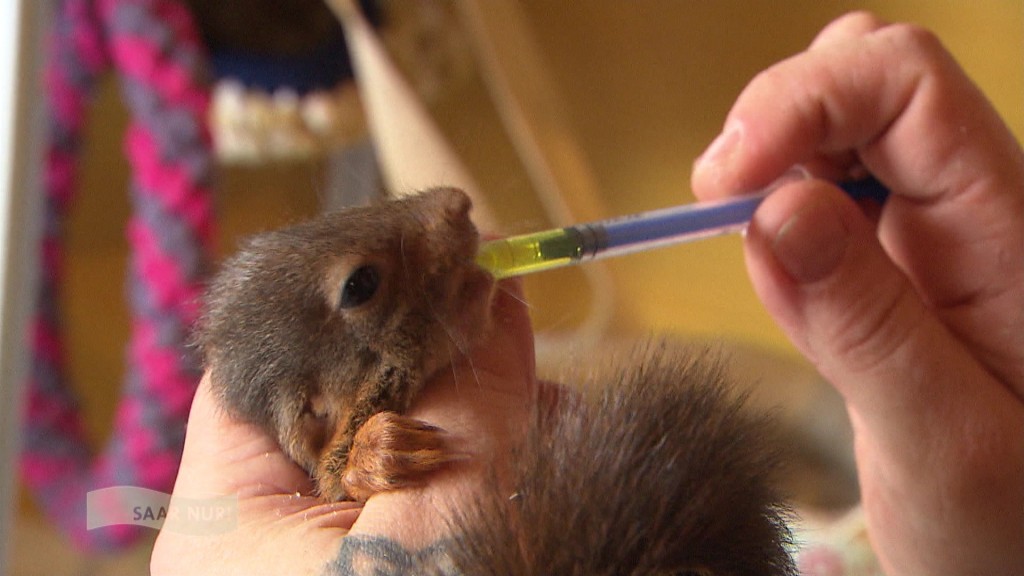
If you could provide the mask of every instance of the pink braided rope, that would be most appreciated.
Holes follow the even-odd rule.
[[[209,93],[200,71],[205,63],[197,30],[186,7],[178,0],[62,0],[54,27],[46,79],[51,120],[46,170],[46,231],[42,240],[42,279],[39,308],[32,332],[33,367],[28,394],[25,442],[21,463],[23,479],[47,513],[82,549],[111,549],[131,545],[140,534],[138,527],[121,525],[87,531],[84,501],[89,490],[127,484],[169,492],[176,476],[188,413],[199,370],[182,346],[197,315],[207,251],[213,237],[213,215],[210,189],[211,148],[205,122]],[[119,74],[133,119],[125,138],[125,149],[133,170],[132,193],[135,211],[126,229],[132,249],[130,280],[133,320],[126,382],[114,421],[114,432],[101,453],[94,456],[86,442],[76,400],[64,381],[65,355],[57,303],[63,268],[63,221],[76,193],[78,155],[87,106],[97,77],[112,68]]]

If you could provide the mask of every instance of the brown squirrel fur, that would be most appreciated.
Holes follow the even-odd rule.
[[[454,536],[446,551],[455,573],[506,575],[558,574],[563,575],[675,574],[699,576],[795,574],[786,546],[790,545],[784,502],[774,482],[780,461],[769,419],[743,410],[743,399],[730,393],[721,364],[705,350],[682,351],[654,340],[605,360],[610,370],[566,374],[561,380],[596,392],[592,398],[562,397],[553,409],[536,408],[521,447],[506,461],[511,465],[510,481],[499,481],[495,472],[489,488],[477,494],[473,505],[462,507],[450,524]]]
[[[493,280],[473,263],[478,241],[465,195],[452,189],[436,189],[403,200],[347,210],[254,238],[229,262],[211,286],[197,337],[221,403],[236,417],[257,424],[278,440],[287,454],[312,474],[323,498],[363,500],[377,491],[405,487],[454,458],[445,448],[443,431],[401,415],[427,379],[488,329],[487,311]],[[521,444],[509,459],[511,474],[493,474],[493,482],[453,519],[445,567],[422,566],[423,573],[446,573],[453,566],[465,574],[634,574],[765,575],[792,573],[784,506],[773,481],[778,462],[767,421],[741,410],[742,401],[728,394],[722,371],[703,354],[681,356],[653,343],[610,363],[600,376],[566,375],[573,385],[592,378],[596,399],[567,394],[554,404],[538,403]]]

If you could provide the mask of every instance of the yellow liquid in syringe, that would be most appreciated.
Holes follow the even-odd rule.
[[[475,262],[498,279],[551,269],[568,265],[580,259],[582,255],[582,249],[579,233],[571,229],[559,229],[489,241],[481,245]]]

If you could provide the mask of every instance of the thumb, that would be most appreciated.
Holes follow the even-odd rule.
[[[813,180],[787,184],[768,197],[757,212],[746,234],[747,264],[755,289],[767,308],[795,344],[839,390],[856,416],[867,421],[870,430],[891,432],[894,439],[916,442],[928,434],[933,420],[949,414],[948,405],[967,392],[964,386],[992,379],[923,302],[901,270],[890,260],[876,237],[874,225],[851,199],[829,183]]]

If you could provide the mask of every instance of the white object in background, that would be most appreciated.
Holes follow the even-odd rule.
[[[0,575],[8,573],[13,529],[23,391],[28,367],[26,333],[29,314],[34,307],[41,211],[43,109],[35,104],[41,101],[43,34],[50,15],[51,3],[34,0],[4,0],[0,5],[0,159]]]
[[[360,91],[387,191],[397,196],[440,185],[454,186],[464,190],[473,201],[473,221],[481,230],[497,230],[495,221],[476,183],[445,139],[414,92],[391,61],[385,48],[354,2],[347,0],[328,0],[328,5],[335,11],[343,25],[355,73],[356,84]]]

